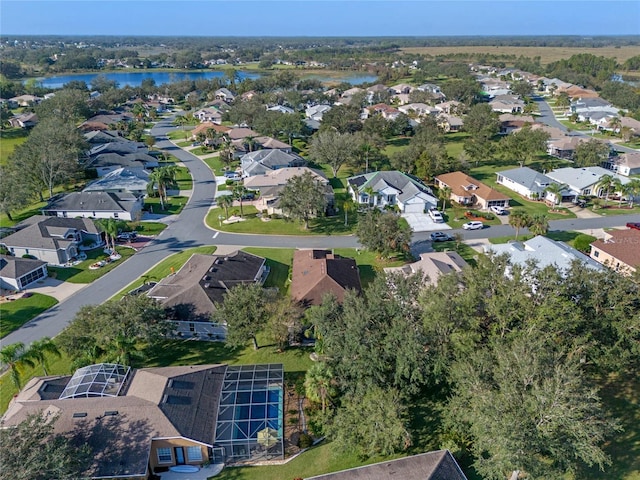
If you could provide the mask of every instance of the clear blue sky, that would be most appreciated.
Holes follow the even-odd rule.
[[[537,1],[519,0],[484,1],[480,0],[412,0],[347,1],[327,0],[323,1],[301,0],[296,1],[190,0],[103,0],[98,2],[89,0],[63,1],[0,0],[0,31],[3,35],[18,34],[111,35],[282,36],[400,36],[485,35],[613,35],[640,34],[640,2],[609,0],[541,0]]]

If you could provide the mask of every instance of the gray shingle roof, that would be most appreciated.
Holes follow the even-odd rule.
[[[549,177],[528,167],[523,167],[514,169],[497,172],[497,174],[509,179],[516,183],[525,187],[531,191],[534,192],[542,193],[547,186],[554,182]]]
[[[64,249],[71,243],[75,243],[75,240],[69,240],[61,237],[66,231],[73,230],[83,231],[93,234],[97,234],[98,230],[92,220],[85,218],[73,218],[51,217],[37,215],[18,225],[19,230],[15,233],[3,238],[0,242],[10,247],[18,247],[35,248],[53,250]]]
[[[17,279],[37,269],[46,264],[46,262],[40,260],[14,257],[6,255],[0,255],[0,276],[7,278]]]
[[[92,192],[73,192],[51,202],[43,211],[48,211],[52,212],[59,211],[80,211],[91,212],[95,211],[118,212],[130,212],[137,201],[136,197],[127,193],[118,193],[110,192],[94,191]]]

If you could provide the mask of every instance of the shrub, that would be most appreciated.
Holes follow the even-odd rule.
[[[574,248],[584,253],[590,253],[590,244],[595,241],[596,241],[596,237],[590,235],[584,234],[580,234],[574,239],[573,244]]]
[[[29,254],[25,254],[21,256],[23,257],[21,258],[28,259],[35,259],[33,260],[38,259],[34,256]]]
[[[298,444],[299,448],[303,449],[308,448],[313,445],[313,437],[305,433],[304,433],[299,436]]]

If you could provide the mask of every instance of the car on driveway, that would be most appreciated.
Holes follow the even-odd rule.
[[[437,231],[439,232],[432,232],[430,235],[431,241],[434,242],[450,241],[454,239],[452,236],[443,232]]]
[[[491,206],[490,209],[490,211],[498,215],[505,215],[509,212],[503,207],[499,206]]]
[[[462,225],[463,230],[473,230],[482,229],[484,226],[483,222],[479,221],[471,221]]]
[[[430,209],[428,213],[432,220],[436,223],[444,223],[444,219],[442,213],[436,209]]]
[[[626,226],[627,228],[640,230],[640,222],[630,222],[626,224]]]

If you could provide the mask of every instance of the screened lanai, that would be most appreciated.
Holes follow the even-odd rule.
[[[224,447],[228,462],[251,461],[265,459],[284,458],[283,427],[283,364],[263,364],[261,365],[229,366],[226,371],[220,399],[215,436],[215,445]]]
[[[76,370],[61,394],[59,398],[61,399],[85,397],[117,397],[130,371],[130,367],[117,364],[102,363],[87,366]]]

